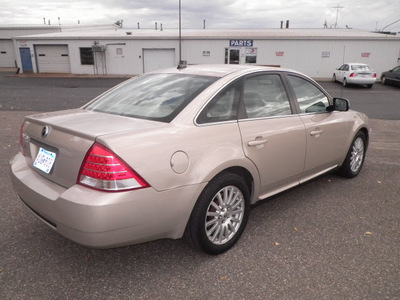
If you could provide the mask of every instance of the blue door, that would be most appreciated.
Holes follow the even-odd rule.
[[[31,56],[30,48],[19,48],[20,52],[21,59],[23,72],[32,72],[33,70]]]

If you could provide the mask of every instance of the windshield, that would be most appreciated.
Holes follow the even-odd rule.
[[[89,110],[138,118],[165,122],[169,122],[200,93],[219,78],[211,77],[181,74],[149,74],[134,79],[107,93],[85,107]]]

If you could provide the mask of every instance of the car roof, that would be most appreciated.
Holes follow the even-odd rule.
[[[368,64],[362,63],[346,63],[349,65],[364,65],[368,66]]]
[[[249,65],[242,65],[220,64],[206,64],[202,65],[189,65],[185,68],[179,69],[177,67],[154,71],[149,73],[157,73],[180,74],[199,75],[204,76],[223,77],[230,74],[235,73],[242,74],[260,71],[288,71],[297,73],[296,71],[274,67],[259,66]]]

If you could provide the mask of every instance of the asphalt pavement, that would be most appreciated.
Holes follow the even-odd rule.
[[[53,232],[27,210],[12,189],[9,177],[8,162],[18,151],[19,128],[24,116],[34,112],[78,107],[110,87],[124,80],[120,78],[48,78],[44,80],[37,78],[16,77],[11,74],[0,74],[0,191],[0,299],[304,299],[400,299],[400,118],[399,113],[400,89],[378,84],[371,89],[353,87],[343,90],[340,85],[329,82],[321,83],[333,96],[349,97],[353,108],[361,105],[363,111],[372,110],[372,135],[363,170],[355,179],[345,179],[330,173],[269,199],[253,207],[248,225],[242,237],[234,248],[220,256],[208,256],[192,250],[184,240],[162,240],[144,244],[106,250],[93,250],[78,245]],[[364,100],[367,107],[362,107]]]

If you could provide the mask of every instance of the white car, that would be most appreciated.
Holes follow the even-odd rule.
[[[336,69],[333,75],[332,80],[333,82],[340,81],[345,87],[349,84],[365,85],[370,89],[376,81],[376,73],[371,67],[366,64],[360,63],[345,63],[341,67]]]

